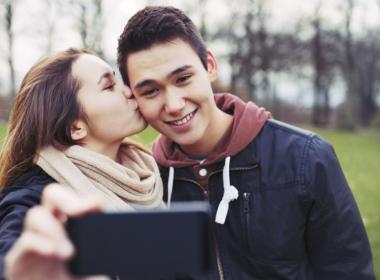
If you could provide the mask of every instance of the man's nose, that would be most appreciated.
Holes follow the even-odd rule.
[[[174,114],[180,112],[185,106],[185,100],[180,92],[171,90],[173,91],[167,91],[165,98],[165,111],[170,114]]]

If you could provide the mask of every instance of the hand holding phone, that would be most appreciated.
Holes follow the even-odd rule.
[[[41,200],[41,205],[35,206],[30,209],[25,217],[23,229],[20,236],[8,252],[4,260],[5,279],[33,279],[40,280],[63,279],[79,279],[68,274],[65,268],[67,261],[74,256],[74,249],[65,232],[64,223],[67,217],[88,215],[91,213],[100,211],[102,208],[102,202],[92,198],[85,199],[81,198],[73,191],[67,188],[57,184],[51,184],[44,189]],[[90,279],[100,279],[98,277]]]
[[[104,274],[112,276],[117,276],[148,279],[152,277],[158,278],[167,276],[172,277],[178,275],[198,275],[207,272],[210,266],[211,251],[209,210],[207,205],[203,203],[187,203],[185,204],[173,204],[172,208],[163,210],[115,213],[99,213],[69,220],[66,227],[70,238],[76,249],[76,255],[69,264],[70,271],[75,275],[85,275]]]

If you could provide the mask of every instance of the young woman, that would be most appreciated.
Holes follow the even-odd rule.
[[[0,204],[0,273],[4,276],[4,256],[22,233],[21,237],[9,254],[7,267],[9,279],[32,278],[32,269],[36,269],[36,262],[47,256],[55,256],[54,248],[68,257],[74,251],[67,242],[58,242],[55,247],[47,241],[49,236],[58,241],[65,236],[62,226],[61,233],[54,235],[54,229],[61,227],[72,206],[70,201],[76,201],[69,188],[81,198],[80,207],[72,213],[76,214],[105,208],[113,210],[127,210],[162,207],[162,184],[157,166],[150,154],[140,146],[125,140],[126,137],[139,132],[147,126],[141,115],[129,89],[115,77],[115,73],[108,64],[87,50],[70,49],[42,60],[32,67],[23,80],[12,110],[8,126],[8,131],[0,157],[0,186],[2,190]],[[57,182],[66,187],[50,187],[51,191],[46,190],[48,198],[42,200],[42,205],[30,211],[23,227],[26,212],[32,207],[41,203],[42,192],[47,184]],[[97,197],[97,202],[86,202],[82,200],[87,197]],[[44,270],[61,267],[56,265],[50,267],[46,261]],[[24,256],[36,255],[29,260]],[[54,270],[54,279],[59,279]],[[41,274],[35,279],[44,279]],[[60,268],[63,276],[68,276]]]

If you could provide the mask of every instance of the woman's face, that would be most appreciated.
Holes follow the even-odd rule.
[[[80,121],[75,125],[85,127],[85,137],[81,139],[85,144],[90,146],[99,145],[101,146],[118,143],[124,138],[142,131],[147,126],[146,122],[141,115],[136,102],[133,97],[129,88],[124,85],[122,81],[116,79],[115,74],[111,67],[105,62],[96,56],[88,54],[82,54],[72,66],[72,74],[82,83],[78,92],[78,100],[87,118],[86,122]]]

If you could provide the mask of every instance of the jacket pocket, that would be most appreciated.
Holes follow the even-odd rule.
[[[246,243],[250,252],[254,252],[254,248],[252,232],[252,227],[253,225],[252,218],[254,214],[253,211],[254,196],[253,193],[249,192],[244,192],[242,195],[242,222],[245,245]]]

